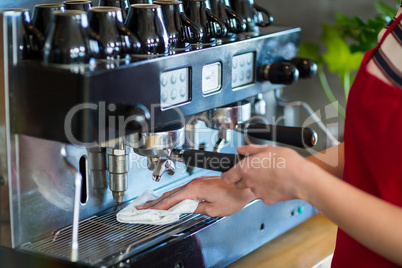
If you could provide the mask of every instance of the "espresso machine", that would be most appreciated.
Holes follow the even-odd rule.
[[[1,3],[1,64],[0,163],[0,264],[10,267],[106,267],[223,267],[233,262],[314,215],[317,209],[302,200],[292,200],[268,206],[256,199],[235,215],[221,218],[195,214],[182,215],[179,221],[166,225],[126,224],[116,221],[116,213],[146,190],[150,189],[161,194],[202,176],[219,175],[244,157],[236,154],[236,146],[253,143],[277,143],[284,146],[311,148],[317,143],[317,134],[310,128],[280,126],[268,119],[265,97],[279,92],[287,85],[314,74],[316,66],[310,60],[297,58],[300,28],[274,25],[270,17],[267,24],[262,22],[266,16],[256,4],[253,8],[257,18],[262,20],[251,28],[246,21],[226,36],[215,40],[213,44],[191,44],[183,51],[161,55],[129,55],[116,61],[101,60],[85,65],[46,65],[40,57],[29,56],[29,49],[36,51],[31,37],[27,39],[27,21],[20,18],[24,8],[31,11],[34,5],[50,1],[27,1],[6,1]],[[233,4],[229,10],[229,1],[223,1],[230,12],[238,12]]]

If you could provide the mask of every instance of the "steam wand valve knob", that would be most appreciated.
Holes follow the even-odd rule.
[[[298,69],[300,78],[310,78],[314,76],[317,72],[317,65],[313,60],[306,58],[301,58],[297,57],[285,62],[288,62],[292,64]]]
[[[275,62],[271,64],[265,65],[260,66],[258,70],[258,79],[268,81],[274,84],[283,84],[288,85],[292,84],[298,80],[299,76],[299,72],[297,68],[292,64],[288,62],[283,61],[281,62]]]

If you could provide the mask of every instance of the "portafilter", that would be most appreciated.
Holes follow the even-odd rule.
[[[207,125],[211,128],[224,131],[229,129],[239,131],[247,135],[248,136],[260,139],[274,141],[285,144],[302,148],[313,147],[317,142],[317,134],[313,129],[305,127],[293,127],[268,124],[262,123],[252,119],[252,114],[251,103],[247,100],[242,100],[242,101],[210,110],[204,118],[208,119]]]
[[[237,154],[228,154],[205,151],[201,150],[185,149],[177,149],[184,144],[185,136],[184,125],[177,123],[151,132],[145,133],[135,133],[128,136],[127,140],[130,146],[133,147],[134,152],[148,158],[148,167],[153,173],[153,180],[159,181],[164,172],[168,172],[168,174],[173,175],[175,171],[175,166],[173,161],[178,161],[184,163],[188,166],[223,172],[228,170],[245,157]]]

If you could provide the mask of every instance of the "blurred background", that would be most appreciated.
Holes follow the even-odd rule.
[[[349,17],[358,16],[363,19],[373,18],[377,13],[374,4],[380,2],[377,0],[344,0],[330,1],[326,0],[322,1],[312,0],[297,1],[289,0],[274,1],[256,0],[255,2],[270,11],[274,19],[275,24],[295,26],[301,27],[302,30],[300,39],[300,43],[311,42],[316,42],[322,37],[322,24],[325,22],[331,24],[335,21],[337,12],[341,12]],[[290,100],[301,100],[306,102],[311,106],[314,111],[321,111],[322,119],[324,123],[329,125],[331,132],[340,139],[343,140],[343,130],[344,120],[342,116],[332,117],[338,113],[333,109],[325,95],[317,75],[311,79],[307,79],[299,80],[296,84],[286,87],[283,91],[283,97]],[[332,73],[326,72],[328,81],[335,96],[344,107],[346,102],[342,83],[338,76]],[[383,2],[392,7],[396,6],[396,0],[384,0]],[[300,121],[307,116],[300,110]],[[325,116],[325,108],[332,110]]]

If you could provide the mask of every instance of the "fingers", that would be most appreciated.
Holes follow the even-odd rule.
[[[208,205],[208,203],[204,202],[200,202],[197,207],[195,211],[193,212],[196,214],[201,214],[210,216],[212,215],[208,215],[206,211],[208,209],[206,209]]]
[[[201,214],[206,215],[212,217],[220,217],[227,216],[230,215],[226,212],[223,211],[225,210],[221,208],[215,204],[213,204],[206,202],[200,202],[194,212],[196,214]]]
[[[147,209],[168,209],[173,206],[177,204],[174,198],[171,198],[174,196],[169,196],[171,197],[161,197],[155,200],[150,202],[143,205],[137,206],[136,208],[140,210]]]
[[[149,201],[145,204],[135,207],[140,210],[147,209],[151,209],[149,208],[156,209],[165,210],[170,208],[174,206],[182,201],[186,199],[191,199],[196,200],[200,199],[194,189],[194,187],[189,187],[190,183],[194,185],[195,182],[218,179],[221,177],[219,176],[203,176],[192,180],[192,181],[182,186],[174,189],[170,191],[166,192],[160,197],[157,199]]]
[[[261,145],[248,145],[246,146],[239,146],[237,149],[238,153],[242,155],[247,155],[248,157],[237,163],[233,168],[228,171],[221,174],[221,177],[224,182],[228,184],[235,184],[236,188],[241,189],[246,188],[245,182],[240,182],[242,178],[252,172],[255,167],[249,166],[253,164],[256,165],[260,161],[253,161],[254,158],[258,159],[258,155],[268,151],[273,150],[273,146]]]
[[[241,180],[242,176],[242,171],[241,173],[242,167],[242,166],[244,163],[245,159],[243,159],[243,160],[237,163],[234,167],[227,171],[221,174],[221,179],[227,184],[234,184],[240,180]]]
[[[254,155],[268,150],[273,147],[272,146],[266,145],[248,145],[244,146],[241,146],[237,147],[237,150],[239,154],[244,155]]]
[[[147,202],[143,205],[137,206],[136,208],[141,210],[142,209],[146,209],[153,208],[157,205],[163,202],[167,202],[166,199],[171,199],[168,197],[171,197],[175,195],[178,192],[185,188],[188,185],[184,185],[167,192],[166,192],[160,197],[157,199],[150,201]],[[169,200],[169,202],[172,202],[172,200]],[[174,206],[175,204],[171,205]],[[170,208],[169,206],[168,208]]]
[[[214,175],[212,176],[203,176],[196,178],[192,180],[193,182],[196,181],[202,181],[209,180],[220,179],[220,176],[218,175]]]
[[[225,183],[230,184],[235,184],[241,180],[243,175],[242,173],[248,169],[247,165],[249,164],[249,159],[245,158],[228,171],[221,174],[221,178]],[[250,157],[263,151],[268,150],[266,149],[270,147],[268,146],[250,145],[246,146],[239,146],[237,149],[238,153],[242,155],[247,155]],[[241,183],[240,182],[239,186],[242,190],[245,184]]]
[[[138,206],[137,209],[145,209],[150,208],[160,210],[166,210],[176,205],[184,200],[188,199],[192,200],[196,200],[200,199],[197,193],[192,187],[188,187],[188,184],[185,185],[180,187],[172,191],[166,193],[159,198],[152,202],[152,203],[141,206]]]

